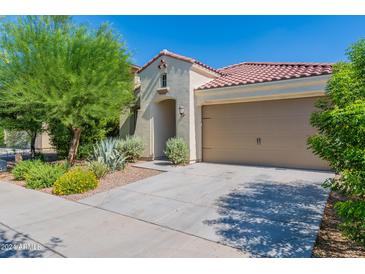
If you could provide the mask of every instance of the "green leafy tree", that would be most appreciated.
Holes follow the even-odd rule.
[[[321,111],[312,114],[311,121],[312,125],[318,129],[319,133],[309,138],[308,142],[313,151],[322,158],[328,161],[331,166],[336,172],[338,176],[325,182],[325,186],[343,194],[348,198],[346,201],[337,203],[336,208],[339,214],[343,219],[342,228],[347,235],[365,245],[365,40],[361,40],[351,46],[347,53],[349,58],[350,62],[346,63],[339,63],[334,66],[333,73],[327,87],[327,98],[316,103]]]
[[[95,122],[109,117],[113,119],[118,116],[124,107],[128,107],[133,99],[132,89],[133,85],[129,59],[125,46],[120,36],[116,33],[106,24],[101,25],[98,29],[91,28],[86,25],[78,25],[72,22],[71,17],[59,16],[29,16],[20,18],[17,23],[6,23],[7,27],[21,33],[19,36],[30,36],[22,44],[24,50],[14,50],[14,54],[9,55],[9,51],[3,51],[3,64],[19,63],[24,57],[32,64],[33,73],[29,73],[27,78],[17,78],[8,85],[7,91],[17,91],[29,102],[28,107],[34,102],[40,105],[35,109],[46,111],[47,121],[59,121],[71,134],[71,141],[69,146],[68,159],[72,165],[76,157],[81,137],[86,126],[94,126]],[[27,88],[22,85],[18,86],[13,84],[19,82],[23,83],[28,80]],[[4,38],[4,43],[12,43]],[[9,102],[15,102],[14,96]],[[8,62],[10,56],[12,62]],[[21,32],[22,28],[26,33]],[[36,117],[34,114],[29,117]]]
[[[89,126],[100,120],[110,117],[114,118],[118,116],[124,107],[128,107],[133,99],[132,86],[132,77],[128,54],[120,36],[112,31],[112,29],[105,23],[95,30],[84,25],[67,24],[60,30],[52,35],[51,42],[44,46],[50,48],[51,55],[44,56],[44,78],[42,82],[46,90],[43,94],[42,99],[48,107],[50,117],[59,120],[72,134],[71,142],[68,157],[69,162],[73,163],[76,157],[79,144],[85,125]]]
[[[42,125],[45,120],[45,110],[44,103],[37,98],[34,94],[43,92],[40,84],[42,57],[45,53],[42,44],[47,33],[54,27],[50,20],[44,22],[44,26],[40,26],[34,23],[35,17],[21,17],[15,22],[3,20],[0,29],[0,125],[4,128],[11,131],[25,131],[29,135],[31,142],[31,153],[33,158],[35,154],[35,142],[37,134],[42,133]]]
[[[82,124],[83,131],[80,140],[79,148],[77,154],[77,159],[83,159],[87,158],[92,151],[94,145],[103,139],[109,136],[115,137],[119,135],[114,132],[116,126],[119,130],[119,121],[110,121],[103,119],[97,120],[99,121],[94,121],[91,125],[87,124]],[[66,127],[58,120],[52,120],[48,122],[48,131],[52,145],[56,148],[58,155],[63,158],[68,156],[70,146],[70,142],[72,138],[72,133],[71,129]]]

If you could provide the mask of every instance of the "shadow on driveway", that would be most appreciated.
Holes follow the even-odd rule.
[[[0,258],[34,258],[49,257],[55,254],[49,249],[54,249],[62,243],[62,240],[56,237],[51,238],[47,244],[46,243],[47,248],[31,240],[24,234],[11,231],[0,228]],[[58,253],[56,256],[60,257]]]
[[[243,188],[234,191],[227,195],[220,198],[217,202],[219,218],[217,219],[204,221],[204,223],[213,226],[216,232],[222,239],[221,241],[226,244],[251,253],[253,257],[310,257],[322,217],[323,210],[329,193],[319,185],[309,184],[303,181],[298,181],[287,184],[264,180],[257,180],[250,183]]]

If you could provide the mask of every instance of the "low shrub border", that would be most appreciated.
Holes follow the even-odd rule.
[[[27,188],[36,189],[52,187],[55,181],[62,175],[66,172],[67,168],[64,164],[52,164],[43,162],[39,160],[26,160],[20,162],[13,168],[12,173],[15,179],[19,181],[24,179],[26,183],[25,185]]]

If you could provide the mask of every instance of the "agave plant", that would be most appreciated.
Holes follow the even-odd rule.
[[[117,150],[118,139],[112,138],[107,138],[94,145],[93,150],[90,156],[89,157],[89,161],[97,161],[106,165],[110,171],[120,170],[125,168],[126,162],[126,157]]]

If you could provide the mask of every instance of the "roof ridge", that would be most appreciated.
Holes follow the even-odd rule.
[[[244,63],[248,65],[251,64],[255,64],[272,65],[301,65],[308,66],[312,65],[327,66],[335,64],[335,63],[310,62],[246,62]]]
[[[137,71],[140,72],[150,65],[152,63],[162,55],[171,57],[180,60],[188,62],[199,65],[220,75],[222,74],[216,69],[199,61],[196,59],[172,52],[166,49],[163,49],[153,58],[144,65]]]
[[[335,64],[333,61],[333,63],[329,62],[304,62],[249,62],[245,61],[243,62],[242,62],[226,66],[218,69],[218,71],[222,72],[222,74],[224,70],[238,66],[245,65],[287,65],[296,66],[294,65],[301,66],[331,66]]]

